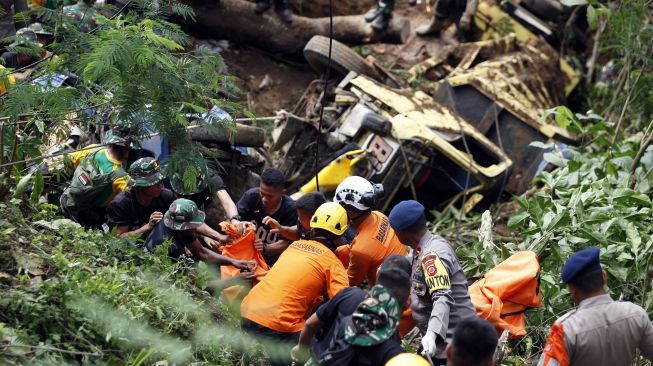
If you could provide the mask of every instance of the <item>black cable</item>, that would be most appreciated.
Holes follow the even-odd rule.
[[[316,191],[320,191],[318,174],[319,176],[319,139],[320,139],[324,113],[325,104],[327,101],[327,87],[330,74],[332,53],[333,33],[333,11],[332,0],[329,0],[329,46],[327,68],[324,77],[323,97],[320,108],[320,115],[316,138],[315,161],[315,169]]]

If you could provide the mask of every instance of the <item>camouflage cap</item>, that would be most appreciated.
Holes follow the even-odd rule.
[[[150,157],[144,157],[146,158],[141,158],[132,163],[129,169],[129,173],[131,177],[130,185],[137,187],[150,187],[162,181],[164,177],[160,170],[160,166],[157,160]]]
[[[37,22],[30,24],[28,28],[34,32],[35,34],[48,35],[53,35],[53,33],[46,30],[45,29],[42,24],[42,23]]]
[[[198,209],[197,205],[191,200],[181,198],[176,200],[175,200],[167,211],[164,216],[164,225],[173,230],[189,230],[198,227],[204,223],[205,213]]]
[[[388,289],[380,285],[375,285],[370,291],[369,296],[358,307],[352,315],[352,317],[345,329],[345,341],[353,345],[366,347],[379,344],[386,340],[396,331],[398,322],[401,315],[401,306],[397,300]]]
[[[197,177],[195,189],[184,184],[182,174],[178,173],[174,173],[170,179],[170,183],[173,191],[180,195],[189,196],[202,191],[207,187],[207,177],[208,175],[206,169],[201,169]]]
[[[105,132],[104,139],[104,144],[112,145],[112,144],[126,147],[131,145],[131,139],[128,132],[124,129],[120,128],[115,128]]]
[[[27,46],[31,45],[36,46],[36,45],[41,46],[43,45],[38,42],[37,34],[29,28],[21,28],[16,31],[15,37],[13,42],[9,46],[13,47],[14,46],[26,45]]]
[[[89,5],[90,1],[85,1],[83,2],[79,2],[75,4],[64,6],[63,11],[65,17],[78,24],[80,31],[86,33],[94,29],[97,25],[96,12],[94,8]]]

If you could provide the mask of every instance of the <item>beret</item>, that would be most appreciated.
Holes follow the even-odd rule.
[[[571,255],[565,263],[562,269],[561,274],[563,282],[566,284],[570,282],[579,275],[601,270],[600,259],[599,260],[600,250],[598,247],[591,247],[577,252]]]
[[[424,214],[424,206],[415,200],[406,200],[401,202],[394,206],[389,215],[390,224],[393,229],[399,231],[407,229],[416,223]]]

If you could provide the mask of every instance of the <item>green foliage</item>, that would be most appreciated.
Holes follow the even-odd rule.
[[[155,131],[168,138],[174,146],[187,148],[187,156],[200,156],[197,146],[188,143],[186,129],[190,123],[188,114],[201,115],[216,106],[236,114],[242,113],[240,105],[223,97],[239,93],[227,73],[226,66],[220,56],[201,48],[193,50],[191,40],[177,25],[166,20],[172,14],[192,21],[194,15],[190,6],[172,1],[161,1],[156,4],[151,1],[139,0],[131,2],[136,11],[126,11],[112,19],[102,17],[97,28],[88,33],[81,33],[72,21],[59,15],[60,9],[45,10],[43,17],[57,33],[56,41],[47,48],[53,55],[44,59],[34,72],[33,76],[50,77],[55,74],[75,73],[80,79],[75,87],[61,87],[51,88],[34,85],[28,80],[15,82],[0,99],[0,118],[6,117],[0,140],[2,162],[19,162],[24,159],[37,158],[43,154],[39,149],[43,142],[53,137],[50,133],[71,122],[96,134],[92,138],[96,142],[107,127],[119,121],[129,123],[136,136],[144,136]],[[215,129],[233,129],[233,121],[211,118],[205,123]],[[13,175],[22,175],[25,164],[18,163],[11,167]],[[2,78],[6,80],[11,69],[3,72]]]
[[[650,1],[644,0],[625,0],[627,1],[602,3],[593,0],[588,8],[588,22],[591,27],[596,27],[599,36],[597,60],[603,60],[604,67],[597,65],[593,78],[598,81],[591,85],[587,101],[587,109],[592,108],[618,125],[618,132],[624,131],[626,135],[643,129],[653,116],[653,35],[653,29],[651,25],[653,14]]]
[[[653,236],[651,191],[653,187],[653,148],[642,149],[643,136],[634,136],[621,142],[610,144],[614,134],[614,126],[593,113],[575,114],[565,107],[548,111],[555,114],[557,123],[573,131],[591,143],[580,147],[556,147],[544,157],[556,168],[552,171],[544,171],[534,180],[538,189],[525,196],[515,197],[511,205],[518,207],[504,224],[514,237],[499,237],[492,246],[468,234],[457,233],[458,243],[470,243],[458,247],[457,253],[469,277],[481,275],[517,251],[528,250],[536,252],[540,257],[542,306],[527,313],[527,337],[512,344],[512,356],[506,364],[520,364],[538,356],[552,322],[574,306],[560,277],[560,270],[569,255],[578,250],[593,246],[601,247],[602,265],[608,274],[608,291],[614,299],[625,296],[640,304],[653,316]],[[469,223],[476,227],[481,226],[478,217],[468,217],[455,226],[464,232]],[[552,146],[534,143],[535,147],[550,149]],[[639,163],[634,159],[641,152]]]
[[[160,359],[181,365],[196,362],[220,365],[234,365],[240,363],[241,351],[254,349],[252,341],[242,335],[238,327],[238,320],[224,305],[196,283],[197,277],[215,281],[215,271],[209,271],[206,266],[197,267],[185,261],[173,262],[167,257],[167,245],[163,245],[151,254],[135,245],[137,241],[120,239],[98,231],[85,231],[66,221],[53,221],[56,207],[45,205],[33,219],[39,226],[30,225],[16,208],[1,204],[0,237],[4,243],[11,235],[15,244],[10,247],[0,246],[0,290],[4,294],[0,300],[0,333],[4,342],[0,345],[0,364],[44,363],[49,364],[79,363],[108,364],[152,364]],[[253,357],[252,364],[259,364],[258,357]]]

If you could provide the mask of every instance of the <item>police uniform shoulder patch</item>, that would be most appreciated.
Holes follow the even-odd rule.
[[[439,257],[435,252],[426,253],[422,258],[422,262],[421,264],[423,269],[425,281],[430,294],[436,291],[443,290],[449,290],[451,286],[449,274],[446,268]]]

